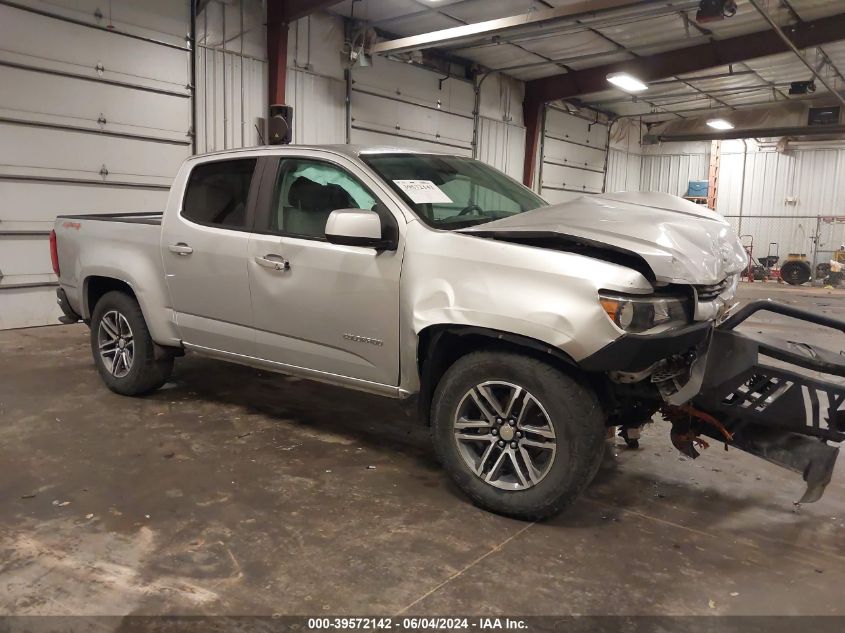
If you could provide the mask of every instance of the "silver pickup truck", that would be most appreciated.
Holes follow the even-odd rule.
[[[843,375],[841,356],[799,344],[751,339],[733,327],[759,309],[779,311],[845,331],[841,323],[768,302],[752,303],[727,319],[746,254],[736,235],[718,214],[675,196],[653,193],[589,195],[555,207],[495,169],[469,158],[388,148],[284,146],[233,151],[189,158],[176,176],[164,214],[65,215],[58,218],[50,241],[63,322],[87,322],[94,360],[105,384],[116,393],[137,396],[166,383],[176,358],[187,351],[401,399],[430,427],[436,452],[453,480],[478,506],[511,516],[535,519],[559,512],[585,488],[598,468],[608,427],[615,427],[631,446],[636,446],[639,429],[659,411],[670,424],[673,444],[695,458],[704,434],[802,473],[807,483],[805,502],[819,497],[830,477],[838,450],[826,442],[845,439],[841,387],[760,362],[763,355],[807,369]]]

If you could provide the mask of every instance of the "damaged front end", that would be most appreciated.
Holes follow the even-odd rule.
[[[810,345],[738,332],[735,328],[755,313],[765,311],[845,332],[845,322],[772,301],[757,301],[746,305],[712,331],[706,353],[689,364],[687,374],[669,383],[657,376],[657,383],[664,401],[660,409],[664,418],[672,424],[671,441],[680,451],[693,458],[698,456],[697,448],[707,447],[705,436],[744,451],[802,475],[807,487],[800,503],[817,502],[830,480],[840,448],[827,443],[845,441],[845,384],[837,383],[833,377],[845,378],[845,355]],[[691,389],[697,393],[686,402]]]

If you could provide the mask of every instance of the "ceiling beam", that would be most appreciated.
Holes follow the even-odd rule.
[[[790,46],[774,31],[766,30],[685,48],[672,50],[631,60],[613,63],[534,80],[527,82],[523,105],[526,130],[526,148],[522,181],[528,186],[532,183],[536,164],[536,149],[540,132],[541,112],[545,103],[561,99],[570,99],[581,95],[608,90],[607,75],[614,72],[627,72],[646,82],[692,73],[719,66],[739,63],[747,60],[791,51]],[[845,31],[845,12],[812,21],[804,22],[782,29],[796,48],[803,49],[843,39]]]
[[[340,0],[267,0],[267,15],[268,23],[289,23],[296,20],[327,8],[340,2]]]
[[[436,47],[454,46],[484,38],[502,35],[515,29],[535,29],[547,23],[563,20],[569,20],[611,10],[620,9],[657,2],[659,0],[582,0],[575,2],[571,2],[561,7],[537,10],[517,15],[454,27],[378,43],[373,46],[371,54],[395,54]],[[448,5],[443,8],[448,10]]]
[[[288,38],[288,25],[294,21],[338,3],[340,0],[267,0],[266,22],[267,32],[268,84],[269,105],[286,103],[285,87],[286,81]]]
[[[572,98],[580,95],[608,90],[607,75],[614,72],[627,72],[646,82],[699,71],[718,66],[733,64],[751,59],[790,51],[790,47],[771,29],[684,48],[677,49],[626,61],[618,62],[539,79],[526,82],[526,91],[534,101],[543,102]],[[783,29],[797,49],[807,48],[842,39],[845,32],[845,12],[835,15],[796,25]]]
[[[792,40],[765,10],[758,0],[748,0],[763,18],[770,25],[772,29],[778,36],[810,71],[829,92],[845,106],[845,97],[835,90],[835,89],[818,70],[805,59],[801,51]]]

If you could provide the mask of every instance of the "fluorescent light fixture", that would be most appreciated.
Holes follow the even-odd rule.
[[[627,92],[640,92],[648,89],[648,86],[643,82],[630,74],[622,72],[608,74],[606,77],[607,81]]]
[[[712,119],[707,121],[707,125],[712,128],[719,130],[727,130],[734,129],[734,125],[728,121],[724,119]]]

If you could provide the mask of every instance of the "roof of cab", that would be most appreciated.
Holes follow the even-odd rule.
[[[190,159],[200,159],[213,156],[230,155],[246,152],[266,151],[268,153],[281,153],[290,149],[315,150],[325,150],[353,157],[358,157],[362,155],[407,153],[441,155],[452,155],[448,153],[419,148],[406,148],[389,146],[343,144],[309,145],[265,145],[223,150],[190,156]]]

